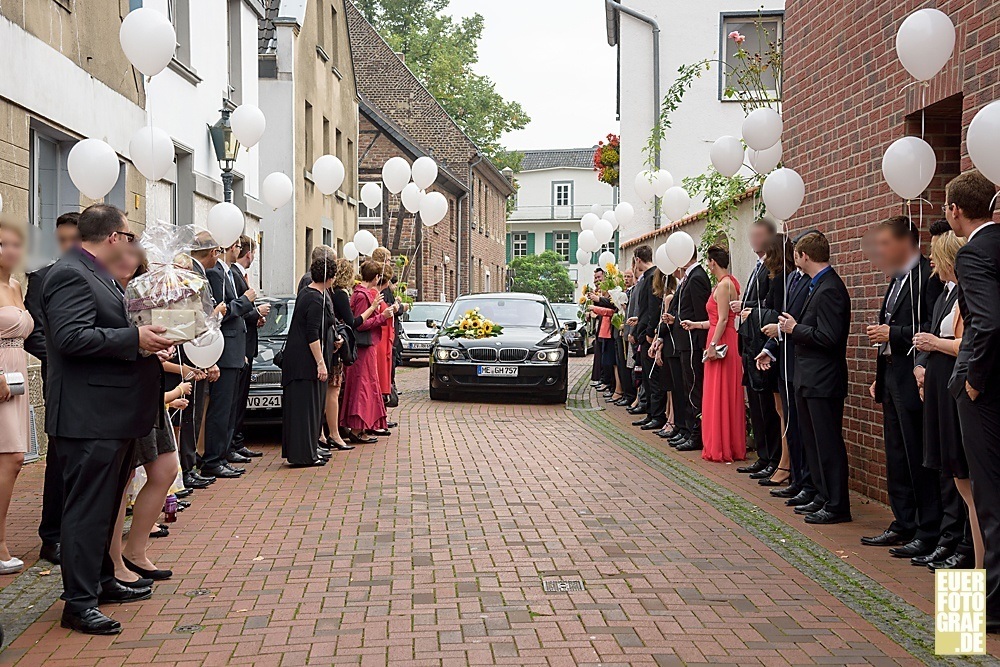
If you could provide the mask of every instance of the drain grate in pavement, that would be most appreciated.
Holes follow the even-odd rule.
[[[188,597],[192,598],[210,595],[212,594],[212,590],[201,588],[186,592],[184,595]]]
[[[176,626],[173,632],[180,634],[191,634],[195,633],[204,629],[204,626],[197,624],[193,624],[189,625],[184,625]]]
[[[581,592],[585,590],[584,585],[582,580],[543,580],[543,588],[545,592],[556,593]]]

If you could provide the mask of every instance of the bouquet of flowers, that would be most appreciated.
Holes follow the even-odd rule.
[[[598,177],[600,181],[613,186],[618,186],[620,177],[620,137],[612,133],[606,136],[607,142],[600,141],[593,157],[594,170],[598,172]]]
[[[219,332],[219,322],[213,315],[214,306],[207,278],[180,266],[181,258],[197,245],[192,226],[174,226],[159,221],[148,225],[139,242],[146,252],[150,268],[148,272],[130,281],[126,289],[125,302],[132,321],[137,326],[151,325],[164,327],[166,331],[162,336],[177,344],[191,341],[210,331]]]
[[[610,293],[615,289],[625,290],[625,283],[624,276],[617,266],[609,262],[604,268],[604,278],[599,287],[601,291]]]
[[[443,329],[441,333],[454,339],[461,338],[478,340],[497,336],[502,332],[503,327],[482,316],[478,307],[466,312],[461,320],[454,324]]]

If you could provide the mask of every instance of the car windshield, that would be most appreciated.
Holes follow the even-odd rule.
[[[460,321],[468,311],[479,308],[481,316],[505,327],[534,327],[546,329],[552,328],[555,324],[554,317],[549,307],[544,302],[531,299],[500,297],[482,297],[465,299],[456,303],[450,312],[445,326],[451,326]]]
[[[578,319],[577,315],[579,311],[579,307],[575,304],[560,304],[551,304],[554,311],[557,317],[561,323],[575,321]]]
[[[435,303],[416,303],[412,305],[411,309],[400,316],[402,322],[426,322],[426,320],[433,320],[437,322],[441,322],[448,311],[450,304],[444,303],[439,304]]]
[[[258,331],[258,336],[262,338],[286,336],[291,322],[294,306],[294,300],[274,300],[272,301],[264,301],[271,304],[271,310],[264,324]]]

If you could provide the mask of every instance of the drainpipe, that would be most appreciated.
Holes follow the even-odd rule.
[[[472,265],[472,244],[471,225],[475,215],[475,207],[476,205],[474,179],[473,180],[474,168],[484,161],[485,158],[482,153],[477,151],[475,158],[469,162],[469,212],[470,234],[466,249],[467,255],[467,260],[470,270],[468,285],[470,294],[473,294],[471,269]],[[462,255],[460,253],[459,260],[461,267],[461,259]]]
[[[463,219],[463,204],[470,193],[466,192],[461,194],[456,203],[457,211],[457,226],[456,253],[456,298],[462,295],[461,291],[462,241]],[[442,279],[446,285],[447,279],[446,274]],[[447,272],[447,267],[445,264],[443,271]]]
[[[656,20],[622,4],[615,0],[605,0],[607,6],[647,24],[651,27],[653,43],[652,49],[653,67],[653,118],[654,126],[658,122],[661,101],[660,90],[660,28]],[[654,229],[659,229],[661,225],[661,203],[658,198],[654,198]],[[661,149],[658,143],[654,152],[654,163],[656,170],[661,168]]]

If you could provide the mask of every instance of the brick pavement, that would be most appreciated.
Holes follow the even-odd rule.
[[[175,579],[157,586],[153,600],[108,609],[126,628],[115,638],[83,637],[58,628],[59,602],[0,654],[0,664],[70,666],[152,663],[158,665],[296,665],[300,664],[527,665],[911,665],[923,663],[797,567],[778,545],[761,540],[755,527],[714,506],[712,489],[700,492],[634,442],[608,435],[608,418],[577,400],[572,411],[559,406],[429,402],[424,368],[401,370],[400,427],[392,437],[335,457],[328,467],[303,470],[285,470],[273,445],[241,481],[222,480],[196,495],[169,538],[155,542],[157,564],[174,569]],[[30,467],[19,484],[13,517],[16,553],[36,554],[37,538],[24,545],[37,514],[40,465]],[[545,593],[542,580],[583,580],[583,592]],[[586,372],[586,360],[573,362],[574,378]]]

